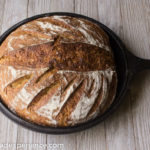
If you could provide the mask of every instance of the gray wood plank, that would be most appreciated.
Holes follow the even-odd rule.
[[[98,19],[98,0],[75,0],[75,12],[81,14],[82,14],[95,19]]]
[[[0,5],[2,12],[0,10],[3,19],[0,21],[2,21],[1,32],[2,33],[15,23],[16,23],[22,19],[24,19],[26,17],[27,5],[27,0],[22,1],[18,0],[6,0],[5,2],[5,4],[3,0],[1,1],[0,2],[1,3]],[[1,134],[0,143],[2,144],[15,144],[11,146],[11,148],[13,150],[17,149],[16,148],[17,133],[17,130],[18,126],[17,125],[2,114],[0,113],[1,122],[0,125],[0,136]],[[5,149],[11,149],[6,145],[5,145]]]
[[[3,20],[4,10],[5,2],[6,1],[2,0],[0,2],[0,31],[1,33],[1,29]]]
[[[43,1],[39,0],[34,1],[36,0],[29,0],[28,11],[28,15],[29,17],[35,15],[43,13],[46,13],[50,11],[51,0],[41,0]]]
[[[115,150],[120,150],[118,149],[125,150],[131,150],[135,149],[135,140],[133,126],[133,122],[131,109],[130,102],[130,91],[128,91],[128,92],[125,98],[124,97],[124,101],[122,104],[115,113],[108,118],[105,122],[106,132],[106,140],[108,149]]]
[[[46,141],[46,135],[26,129],[20,126],[18,128],[17,144],[19,145],[19,149],[24,150],[24,149],[28,150],[39,149],[46,150],[46,145],[45,147]]]
[[[149,40],[150,32],[149,28],[150,24],[150,19],[149,14],[150,6],[150,2],[146,0],[142,1],[131,1],[127,0],[122,3],[124,5],[121,5],[122,14],[124,14],[124,29],[123,27],[124,33],[124,37],[126,44],[130,50],[131,51],[138,56],[145,58],[149,58],[150,60],[150,38]],[[130,88],[131,108],[132,108],[133,120],[134,127],[135,141],[136,148],[137,150],[141,150],[150,149],[150,123],[149,119],[150,113],[149,109],[150,107],[149,95],[150,87],[150,73],[149,71],[138,74],[134,79]]]
[[[56,0],[35,0],[37,1],[33,0],[29,0],[29,4],[28,11],[29,16],[32,16],[38,14],[52,12],[57,12],[55,11],[60,12],[60,11],[63,12],[73,12],[74,10],[74,0],[58,0],[60,1]]]
[[[4,13],[2,29],[2,33],[3,32],[16,23],[20,21],[25,18],[26,18],[27,14],[26,16],[27,12],[27,0],[19,1],[21,0],[6,0],[5,3],[5,9],[3,13]]]
[[[51,2],[51,4],[49,6],[51,12],[57,12],[55,11],[60,12],[74,12],[74,8],[75,10],[74,6],[75,0],[58,0],[60,1],[56,0],[50,0]]]

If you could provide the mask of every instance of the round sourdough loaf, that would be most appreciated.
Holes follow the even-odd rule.
[[[116,93],[117,79],[113,55],[109,43],[108,35],[97,25],[83,19],[64,16],[52,16],[50,17],[45,17],[34,20],[23,25],[18,28],[7,37],[0,47],[0,95],[5,104],[13,111],[23,118],[38,124],[52,126],[69,126],[84,122],[97,116],[102,114],[111,104]]]

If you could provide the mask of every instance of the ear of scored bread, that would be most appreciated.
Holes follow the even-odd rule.
[[[33,68],[40,68],[45,67],[54,68],[60,70],[85,71],[105,70],[108,68],[113,68],[114,66],[114,62],[112,58],[112,53],[101,48],[97,46],[89,44],[79,42],[75,43],[64,43],[58,38],[51,42],[35,45],[22,48],[5,53],[0,59],[0,64],[6,65],[17,66]]]

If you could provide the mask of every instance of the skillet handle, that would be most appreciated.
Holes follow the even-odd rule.
[[[136,56],[131,53],[132,52],[126,51],[127,59],[127,61],[128,65],[127,63],[129,70],[129,72],[133,75],[139,72],[143,71],[147,69],[150,69],[150,60],[146,59],[143,59]]]

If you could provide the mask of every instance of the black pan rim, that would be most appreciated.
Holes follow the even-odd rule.
[[[8,35],[20,26],[35,19],[44,17],[56,15],[65,16],[69,16],[78,18],[82,18],[92,22],[98,25],[99,26],[113,38],[122,51],[125,59],[126,59],[125,66],[126,64],[126,73],[125,71],[126,80],[120,93],[117,98],[115,98],[116,103],[114,105],[112,104],[108,110],[102,115],[95,118],[84,123],[79,124],[74,126],[64,127],[58,127],[42,126],[28,121],[21,118],[7,107],[2,101],[1,99],[0,102],[0,108],[1,112],[5,115],[10,119],[15,122],[24,127],[38,132],[50,134],[63,134],[72,133],[84,130],[92,127],[98,124],[110,116],[118,107],[121,102],[123,97],[125,94],[126,93],[128,84],[129,84],[130,78],[128,71],[128,67],[126,55],[125,53],[126,49],[124,45],[117,35],[110,29],[103,24],[97,21],[96,20],[86,16],[78,14],[65,12],[52,12],[50,13],[41,14],[28,18],[27,18],[20,22],[16,24],[11,27],[5,32],[0,36],[0,45],[1,45]]]

